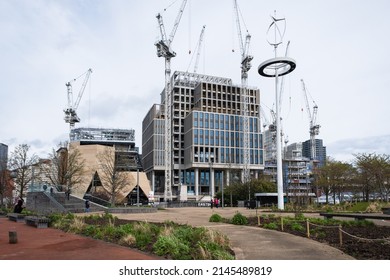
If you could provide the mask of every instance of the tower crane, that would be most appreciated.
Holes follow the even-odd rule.
[[[316,153],[316,147],[315,138],[319,133],[319,131],[320,125],[316,124],[316,120],[318,109],[318,108],[317,104],[316,104],[313,99],[314,106],[313,107],[313,111],[311,111],[309,103],[305,84],[303,80],[302,78],[301,80],[303,91],[303,93],[306,105],[307,112],[309,117],[310,124],[309,133],[310,131],[310,136],[311,156],[311,160],[315,160],[317,158]]]
[[[239,10],[237,0],[233,0],[236,19],[236,22],[239,40],[241,55],[241,101],[242,107],[241,111],[243,116],[243,155],[244,153],[243,162],[244,167],[243,170],[243,176],[244,182],[249,182],[249,172],[250,156],[249,149],[250,145],[249,140],[249,100],[247,92],[247,84],[248,72],[251,67],[251,61],[254,56],[248,55],[251,36],[248,31],[245,37],[245,43],[242,36],[240,21]]]
[[[199,38],[199,40],[195,49],[196,51],[196,57],[195,61],[194,68],[193,72],[196,73],[198,67],[200,54],[202,42],[203,42],[204,32],[206,27],[205,24],[202,28]],[[189,68],[192,62],[192,57],[188,67]],[[188,68],[187,71],[188,73]]]
[[[74,79],[66,83],[67,91],[68,104],[68,108],[64,110],[65,116],[64,118],[65,122],[70,124],[70,130],[74,128],[75,124],[76,123],[80,122],[80,118],[77,115],[76,111],[80,102],[90,75],[92,73],[92,69],[91,68],[77,78]],[[73,96],[72,83],[84,76],[85,76],[81,87],[75,102],[73,102]]]
[[[157,57],[165,57],[165,99],[164,103],[165,111],[165,158],[165,176],[164,199],[165,201],[172,200],[172,184],[171,180],[172,176],[172,116],[171,112],[172,102],[172,96],[171,94],[172,90],[170,81],[171,69],[171,58],[176,56],[176,54],[171,48],[171,44],[173,40],[182,16],[187,0],[183,0],[172,30],[168,38],[167,38],[163,21],[162,16],[159,12],[156,17],[158,21],[160,31],[161,39],[156,42],[155,45],[157,48]]]

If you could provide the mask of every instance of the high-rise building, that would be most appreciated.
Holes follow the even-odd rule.
[[[172,140],[172,192],[174,197],[181,200],[192,199],[197,200],[205,196],[212,196],[233,180],[242,180],[244,164],[244,131],[243,96],[241,96],[241,87],[233,84],[231,79],[177,71],[171,76],[172,94],[172,108],[171,112],[172,132],[170,136]],[[161,104],[153,105],[143,120],[142,131],[142,151],[144,171],[146,172],[156,196],[164,194],[164,174],[165,170],[164,147],[165,134],[164,129],[165,109],[164,111],[165,90],[161,95]],[[249,107],[249,149],[250,163],[248,167],[251,177],[257,177],[260,171],[264,169],[263,148],[263,141],[260,127],[260,89],[248,87],[247,92]]]
[[[321,139],[315,139],[316,158],[314,160],[319,167],[325,165],[327,155],[326,150],[326,146],[323,146],[323,140]],[[302,154],[304,157],[311,158],[311,140],[308,140],[302,143]]]

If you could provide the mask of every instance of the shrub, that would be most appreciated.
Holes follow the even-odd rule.
[[[222,222],[222,218],[219,214],[215,213],[210,217],[209,222]]]
[[[82,234],[87,236],[94,237],[98,230],[98,228],[96,226],[92,225],[86,225],[83,229],[81,233]]]
[[[248,224],[248,219],[240,213],[238,211],[233,217],[231,221],[232,224],[239,225],[244,225]]]
[[[274,222],[269,223],[265,224],[264,224],[263,228],[274,230],[277,230],[278,229],[278,225]]]
[[[303,227],[300,223],[295,223],[297,222],[291,224],[291,228],[292,230],[301,232],[305,231],[304,225]]]
[[[175,236],[162,236],[160,235],[157,240],[153,247],[153,250],[157,255],[162,256],[169,256],[174,259],[190,259],[190,254],[189,256],[190,249],[188,245],[181,243],[179,239]]]
[[[70,222],[68,231],[72,232],[73,233],[81,233],[86,225],[83,218],[81,217],[76,217]]]
[[[135,246],[136,242],[136,237],[132,234],[128,234],[124,236],[120,239],[119,244],[132,247],[133,246]]]

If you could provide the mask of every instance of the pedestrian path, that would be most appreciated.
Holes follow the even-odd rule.
[[[203,226],[211,229],[220,231],[229,237],[234,251],[238,260],[350,260],[354,258],[333,247],[305,238],[281,232],[260,228],[219,223],[212,223],[208,221],[210,217],[213,213],[217,213],[225,218],[231,218],[238,212],[248,217],[257,215],[256,210],[243,208],[216,208],[212,209],[208,208],[169,208],[155,213],[123,214],[117,214],[118,218],[132,220],[137,220],[153,222],[157,222],[172,221],[181,224],[186,224],[194,226]]]

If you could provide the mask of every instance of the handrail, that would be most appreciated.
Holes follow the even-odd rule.
[[[60,203],[52,196],[49,194],[45,192],[42,193],[45,195],[49,198],[50,202],[52,202],[55,206],[56,208],[61,210],[63,212],[67,212],[66,208]]]

